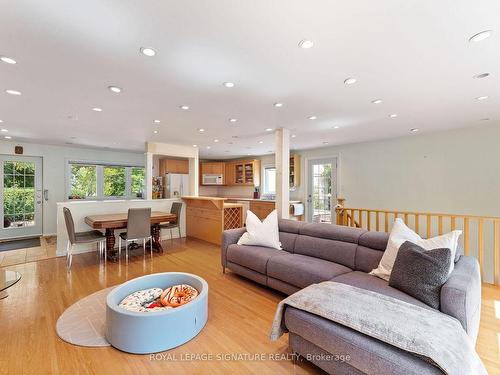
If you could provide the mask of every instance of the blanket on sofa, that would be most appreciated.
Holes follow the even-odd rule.
[[[457,375],[482,375],[487,373],[469,338],[457,320],[445,314],[427,309],[390,297],[341,283],[328,281],[308,286],[283,300],[278,305],[271,331],[271,340],[276,340],[287,331],[283,321],[283,315],[286,304],[333,321],[411,353],[428,358],[446,374]]]

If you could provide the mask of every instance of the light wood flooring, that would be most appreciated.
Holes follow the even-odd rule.
[[[100,266],[94,252],[75,256],[71,273],[66,272],[65,258],[54,258],[5,267],[21,272],[23,276],[20,282],[8,290],[9,297],[0,301],[0,374],[252,374],[306,374],[323,373],[318,369],[305,361],[294,363],[290,360],[239,361],[233,360],[218,361],[191,360],[186,356],[221,355],[233,354],[246,355],[275,355],[288,353],[287,335],[276,342],[271,342],[268,337],[277,302],[285,296],[231,273],[222,274],[218,247],[201,241],[182,239],[164,242],[165,254],[143,258],[141,249],[132,258],[127,267],[123,261]],[[209,284],[209,319],[206,326],[199,335],[186,344],[165,353],[171,357],[164,360],[151,360],[149,355],[133,355],[124,353],[112,348],[86,348],[74,346],[60,340],[55,331],[55,324],[60,314],[69,306],[81,298],[101,289],[146,274],[167,271],[178,271],[194,273],[204,278]],[[500,374],[500,288],[484,285],[481,327],[477,348],[490,374]]]

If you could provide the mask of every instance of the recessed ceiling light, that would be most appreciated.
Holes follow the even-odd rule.
[[[332,129],[339,129],[340,126],[336,125],[332,127],[334,128]]]
[[[382,100],[380,99],[375,99],[374,101],[373,99],[371,103],[374,104],[378,104],[382,103]]]
[[[307,118],[310,120],[316,120],[317,118],[317,116],[311,116]]]
[[[152,121],[155,123],[159,123],[162,121],[160,120],[156,119]]]
[[[115,93],[119,93],[123,90],[119,87],[115,86],[108,86],[108,89],[113,92]]]
[[[4,136],[5,139],[12,139],[12,137],[10,136]]]
[[[207,149],[211,149],[211,146],[206,146]]]
[[[474,35],[469,38],[469,42],[478,42],[483,40],[491,36],[492,32],[492,30],[485,30]]]
[[[277,102],[278,103],[274,103],[274,107],[278,107],[279,108],[283,106],[283,103]]]
[[[9,64],[16,64],[16,60],[13,59],[5,56],[1,56],[0,59],[3,62]]]
[[[92,108],[92,110],[98,112],[102,112],[102,108],[97,107],[93,107],[95,108]]]
[[[156,55],[156,51],[152,48],[148,47],[141,47],[140,52],[144,55],[150,57],[152,57]]]
[[[188,110],[190,107],[187,105],[181,105],[179,108],[183,110]]]
[[[473,76],[474,79],[480,79],[488,77],[491,74],[486,72],[484,73],[478,74]]]
[[[214,139],[214,142],[217,143],[220,141],[218,139]]]
[[[415,132],[414,133],[419,131],[419,128],[414,128],[410,129],[411,132]]]
[[[269,132],[273,131],[273,128],[266,128],[265,131]]]
[[[399,116],[396,114],[390,114],[389,117],[391,118],[395,118]]]
[[[262,140],[261,140],[257,143],[262,144],[265,142]]]
[[[18,96],[23,94],[19,91],[10,89],[6,89],[8,90],[5,90],[5,92],[11,95],[16,95]]]
[[[297,136],[294,134],[292,134],[291,137],[294,138]]]
[[[247,153],[248,156],[253,155],[251,153]]]
[[[227,88],[231,88],[235,86],[236,85],[232,82],[224,82],[223,85]]]
[[[8,129],[0,129],[1,132],[8,132]]]
[[[230,118],[229,121],[230,122],[235,123],[233,122],[237,122],[237,119],[235,118]]]
[[[200,128],[199,127],[198,132],[202,133],[206,131],[205,130],[204,128]]]
[[[477,97],[476,100],[480,101],[485,100],[489,98],[488,96],[479,96],[481,97]]]
[[[0,123],[2,123],[4,121],[0,119]]]
[[[191,145],[196,148],[197,147],[199,147],[195,144]]]
[[[313,47],[314,43],[312,41],[308,40],[301,40],[299,43],[299,47],[303,48],[304,49],[308,49],[312,47]]]
[[[344,80],[344,84],[347,85],[351,85],[357,82],[357,80],[356,79],[351,77],[352,78],[348,78]]]
[[[160,132],[158,130],[154,130],[153,132],[154,134],[158,134]]]

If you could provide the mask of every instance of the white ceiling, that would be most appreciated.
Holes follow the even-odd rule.
[[[500,64],[500,0],[452,0],[307,1],[299,0],[220,0],[176,1],[88,0],[76,2],[64,0],[0,0],[0,54],[18,60],[16,65],[0,64],[0,127],[8,129],[13,139],[59,144],[72,143],[80,145],[142,151],[146,140],[199,145],[202,157],[231,157],[249,154],[264,154],[274,149],[272,133],[264,128],[288,127],[297,136],[292,141],[292,148],[301,149],[330,145],[409,135],[409,129],[416,127],[425,132],[477,125],[500,120],[500,88],[497,75]],[[495,30],[491,37],[479,43],[467,42],[470,36],[487,29]],[[149,59],[138,52],[141,46],[155,47],[157,55]],[[300,49],[297,44],[304,39],[313,40],[314,48]],[[122,87],[122,94],[113,94],[107,88],[110,84]],[[492,74],[485,79],[472,79],[473,75],[485,72]],[[342,81],[354,76],[358,82],[347,87]],[[7,95],[5,89],[21,90],[22,96]],[[226,88],[221,84],[226,81],[235,82],[235,88]],[[489,100],[478,101],[473,98],[488,94]],[[284,102],[283,108],[274,108],[273,102]],[[178,109],[183,104],[190,105],[189,111]],[[382,104],[371,104],[377,98],[384,100]],[[102,112],[91,111],[92,107],[102,107]],[[389,118],[390,113],[398,113],[396,120]],[[315,121],[306,119],[312,115],[319,116]],[[234,117],[239,120],[233,124],[227,120]],[[201,135],[197,128],[207,129]]]

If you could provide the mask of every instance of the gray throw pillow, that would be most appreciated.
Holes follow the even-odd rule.
[[[400,246],[389,281],[390,286],[400,290],[438,310],[440,303],[440,293],[442,285],[447,281],[450,266],[451,250],[447,248],[442,248],[427,250],[411,242],[407,241]]]

